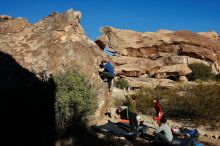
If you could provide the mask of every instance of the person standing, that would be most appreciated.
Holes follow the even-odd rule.
[[[153,118],[157,123],[159,126],[160,124],[161,117],[164,115],[164,112],[159,100],[160,99],[154,99],[154,107],[156,111],[156,116],[153,117]]]
[[[129,87],[128,90],[129,93],[126,92],[125,87],[124,89],[124,94],[127,100],[128,104],[128,115],[130,127],[132,131],[137,131],[138,125],[137,116],[136,103],[135,99],[136,101],[136,96],[130,94],[130,89]]]
[[[101,70],[100,68],[99,72],[101,76],[101,78],[106,79],[107,79],[109,90],[111,93],[113,85],[113,80],[115,76],[115,72],[113,67],[111,63],[108,61],[104,59],[104,60],[101,61]]]

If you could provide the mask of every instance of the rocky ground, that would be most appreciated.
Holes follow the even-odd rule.
[[[194,125],[191,123],[186,121],[182,121],[168,120],[168,124],[172,127],[174,128],[180,127],[184,127],[192,129],[196,129],[195,128],[199,131],[200,135],[199,140],[204,146],[220,146],[220,133],[219,129],[213,130],[209,130],[208,127],[202,126],[198,126]],[[139,113],[137,118],[139,122],[144,120],[144,124],[151,127],[158,128],[158,126],[151,116],[147,116]],[[111,113],[111,117],[106,116],[100,124],[103,123],[101,124],[107,123],[108,120],[115,122],[119,121],[120,119],[116,113],[115,114],[116,109],[115,107],[111,107],[110,109]],[[136,142],[133,142],[128,144],[129,146],[144,145],[150,145],[149,141],[148,141],[143,138],[138,138]],[[151,128],[145,133],[152,135],[152,134],[154,131],[155,130]],[[118,138],[123,140],[125,138]]]
[[[131,141],[127,140],[123,137],[119,137],[111,135],[104,135],[100,133],[96,133],[95,131],[90,131],[93,133],[85,136],[85,132],[80,138],[80,142],[75,142],[77,141],[74,136],[66,139],[62,139],[62,140],[56,142],[56,146],[63,146],[61,145],[67,146],[71,146],[76,144],[80,146],[89,145],[104,146],[102,145],[109,146],[153,146],[148,139],[148,135],[142,137],[138,137],[135,141]],[[207,130],[202,126],[198,126],[196,127],[190,123],[186,124],[186,122],[179,122],[172,120],[168,120],[169,125],[172,127],[176,127],[185,126],[188,128],[197,128],[197,129],[200,133],[199,142],[203,144],[203,146],[220,146],[220,142],[219,135],[220,134],[219,130]],[[111,111],[111,117],[107,116],[106,116],[100,121],[99,122],[100,125],[107,123],[108,120],[115,122],[118,122],[120,119],[117,114],[115,114],[116,107],[112,107],[108,110]],[[144,121],[144,124],[151,127],[157,128],[158,126],[151,116],[141,115],[143,114],[138,114],[138,121]],[[148,128],[150,129],[146,131],[147,134],[152,135],[153,135],[154,129],[152,128]]]
[[[197,125],[193,124],[189,121],[185,120],[181,120],[169,119],[168,122],[169,125],[173,128],[183,127],[191,129],[196,129],[198,130],[200,134],[199,141],[205,146],[220,146],[220,128],[212,130],[209,126]],[[105,124],[109,120],[113,122],[117,122],[121,119],[120,118],[116,113],[116,110],[118,107],[119,106],[115,107],[115,99],[123,101],[123,94],[119,89],[115,88],[113,88],[112,97],[111,101],[109,104],[110,106],[108,110],[108,113],[111,113],[111,117],[107,116],[105,116],[102,120],[98,122],[98,125]],[[158,128],[158,126],[156,122],[152,119],[152,116],[149,116],[139,113],[137,117],[138,121],[144,121],[144,124],[151,127],[156,128]],[[124,145],[132,146],[145,145],[151,145],[150,142],[143,138],[139,138],[134,142],[128,142]],[[148,134],[153,135],[154,129],[150,128],[149,129],[149,130],[145,132]],[[115,137],[116,141],[122,141],[126,139],[122,138]],[[120,108],[126,108],[122,106],[121,106]],[[119,98],[119,99],[117,98],[118,96]],[[102,137],[104,136],[99,136]]]

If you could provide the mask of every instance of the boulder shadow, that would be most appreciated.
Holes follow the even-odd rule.
[[[55,92],[55,84],[52,78],[50,78],[44,81],[36,77],[34,73],[29,72],[29,71],[18,64],[13,57],[0,51],[0,93],[1,131],[1,137],[2,141],[0,142],[6,145],[21,146],[53,146],[55,142],[56,133],[55,128],[55,114],[54,110]]]

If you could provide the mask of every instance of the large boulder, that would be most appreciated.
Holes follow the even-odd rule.
[[[0,18],[5,21],[0,21],[0,51],[11,56],[21,67],[34,74],[37,78],[41,79],[42,71],[47,78],[52,74],[57,74],[57,73],[65,71],[66,68],[74,68],[78,70],[87,77],[90,81],[96,93],[98,102],[98,108],[96,114],[97,119],[101,117],[108,103],[109,95],[107,85],[101,82],[98,72],[99,64],[103,58],[106,58],[107,56],[104,52],[100,50],[98,46],[86,36],[83,29],[80,24],[81,13],[77,11],[71,9],[66,12],[62,14],[53,13],[37,22],[33,24],[28,23],[25,19],[21,18],[11,19],[11,17],[0,16]]]
[[[179,31],[159,30],[156,32],[137,32],[129,30],[122,30],[111,27],[104,27],[100,29],[102,36],[98,37],[95,42],[103,50],[106,46],[108,50],[113,53],[112,59],[115,64],[116,69],[118,74],[122,74],[128,77],[140,77],[141,75],[148,74],[148,76],[160,78],[168,78],[173,75],[178,80],[180,76],[184,76],[192,71],[186,65],[196,62],[203,63],[212,67],[214,73],[220,73],[220,66],[219,68],[220,61],[220,42],[218,39],[218,35],[214,32],[209,32],[195,33],[188,31]]]
[[[177,64],[175,65],[165,66],[156,71],[155,75],[157,79],[158,78],[167,78],[171,76],[184,76],[192,72],[190,68],[187,65],[183,64]]]

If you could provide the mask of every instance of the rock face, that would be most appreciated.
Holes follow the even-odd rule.
[[[98,37],[96,41],[95,41],[100,48],[103,49],[107,47],[108,51],[112,51],[113,55],[112,59],[116,66],[116,73],[122,75],[129,77],[140,77],[141,75],[145,75],[156,78],[160,79],[164,79],[181,80],[187,81],[184,76],[192,72],[188,67],[187,64],[198,62],[203,63],[212,67],[214,73],[220,73],[220,42],[217,33],[213,32],[204,32],[196,34],[189,31],[178,31],[160,30],[156,32],[146,32],[142,33],[129,30],[122,30],[110,27],[102,27],[101,30],[102,36]]]
[[[13,18],[11,16],[5,15],[1,15],[0,18],[0,22],[7,20],[11,20]]]
[[[81,72],[86,75],[91,82],[96,92],[99,105],[99,107],[96,114],[99,118],[102,111],[105,107],[109,98],[108,88],[99,78],[98,72],[99,64],[103,58],[107,57],[105,53],[99,49],[99,47],[86,36],[79,22],[80,22],[81,13],[77,11],[71,9],[66,12],[62,14],[53,13],[34,24],[28,23],[25,19],[21,18],[12,19],[11,17],[7,16],[0,16],[0,51],[11,56],[19,65],[35,75],[40,78],[40,74],[44,73],[46,77],[52,74],[63,72],[67,68],[73,68],[77,69]]]
[[[157,78],[165,78],[169,77],[173,75],[174,76],[183,76],[188,74],[192,72],[191,71],[187,65],[183,64],[177,64],[175,65],[165,66],[156,71],[155,76]]]
[[[211,40],[216,40],[214,41],[218,40],[218,34],[216,32],[212,31],[210,32],[199,32],[198,34],[203,36],[206,37]]]

